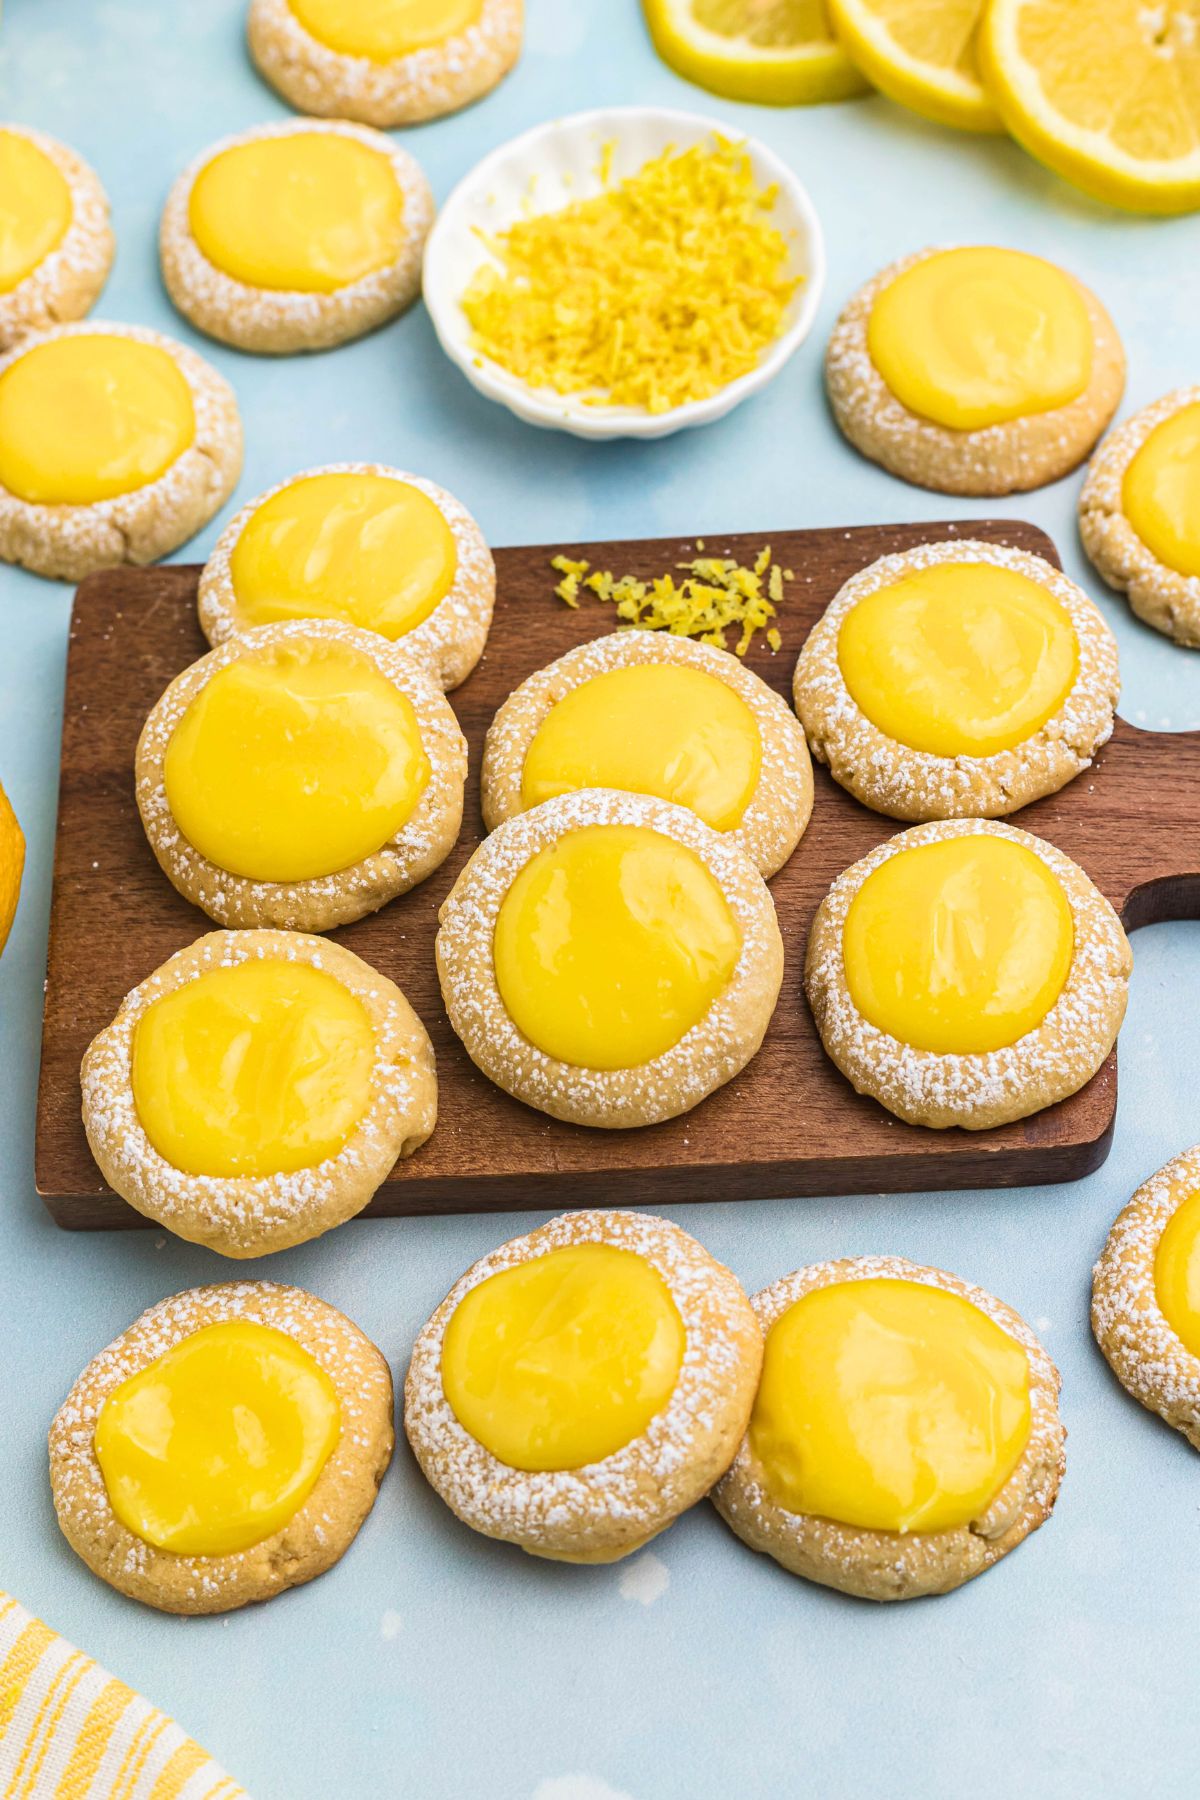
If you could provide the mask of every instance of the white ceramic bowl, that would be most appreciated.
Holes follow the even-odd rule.
[[[824,285],[825,263],[821,227],[808,194],[790,168],[765,145],[713,120],[685,112],[648,107],[622,107],[587,112],[537,127],[491,153],[458,185],[444,205],[427,242],[424,265],[424,297],[442,348],[479,392],[505,405],[525,422],[587,438],[656,437],[715,420],[773,380],[811,329]],[[476,269],[491,257],[480,234],[495,233],[530,211],[551,211],[601,192],[599,165],[605,145],[613,144],[609,180],[621,180],[670,147],[685,150],[715,133],[747,145],[757,183],[778,185],[778,197],[771,217],[791,243],[790,272],[804,277],[789,306],[783,331],[753,369],[708,397],[656,414],[630,406],[591,406],[524,383],[474,349],[460,299]]]

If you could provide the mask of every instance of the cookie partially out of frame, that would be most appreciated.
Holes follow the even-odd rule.
[[[827,765],[835,780],[864,804],[881,813],[907,821],[1006,815],[1059,789],[1089,767],[1096,752],[1111,736],[1120,684],[1117,643],[1099,611],[1085,593],[1060,570],[1028,552],[981,541],[954,538],[881,558],[845,582],[809,635],[796,665],[793,688],[796,707],[815,758]],[[1055,713],[1021,743],[985,756],[941,755],[896,741],[865,715],[847,686],[839,658],[839,636],[847,616],[861,600],[921,569],[977,563],[1013,572],[1043,587],[1069,617],[1078,646],[1078,670],[1073,684]]]
[[[211,932],[177,953],[127,994],[112,1022],[91,1041],[81,1070],[83,1123],[90,1148],[108,1185],[139,1212],[181,1237],[233,1258],[252,1258],[311,1240],[362,1211],[398,1160],[411,1156],[432,1135],[437,1115],[437,1083],[434,1052],[421,1022],[398,987],[342,945],[294,931]],[[261,1175],[205,1175],[177,1167],[155,1148],[139,1116],[133,1081],[134,1044],[139,1023],[153,1004],[204,974],[253,962],[299,962],[332,976],[360,1002],[374,1031],[374,1055],[368,1103],[340,1150],[322,1161],[281,1173]]]
[[[837,878],[817,910],[809,937],[804,976],[806,994],[826,1052],[859,1093],[868,1094],[905,1122],[939,1129],[957,1126],[976,1131],[1026,1117],[1078,1091],[1096,1073],[1115,1042],[1126,1008],[1133,954],[1116,913],[1082,869],[1049,843],[999,821],[961,820],[923,824],[887,840]],[[1069,907],[1073,932],[1070,961],[1059,995],[1035,1027],[1005,1046],[981,1052],[943,1053],[904,1042],[864,1018],[852,997],[845,964],[844,932],[851,905],[869,877],[892,858],[916,847],[984,833],[1022,846],[1041,861],[1056,880]]]
[[[490,91],[511,70],[521,50],[524,0],[480,0],[477,18],[442,40],[387,59],[335,49],[304,24],[304,6],[287,0],[251,0],[246,25],[251,56],[264,78],[298,111],[314,115],[355,120],[386,130],[435,118],[470,104]]]
[[[440,910],[436,952],[441,989],[450,1023],[473,1061],[497,1085],[520,1100],[559,1119],[613,1130],[658,1123],[687,1111],[740,1072],[759,1050],[776,1004],[783,976],[783,944],[770,892],[740,847],[712,830],[684,808],[645,796],[611,790],[580,790],[515,816],[484,840],[469,859]],[[692,852],[712,877],[740,934],[740,951],[730,977],[700,1020],[661,1053],[630,1066],[594,1067],[566,1061],[539,1048],[514,1022],[498,986],[494,944],[497,921],[512,884],[533,859],[576,831],[595,826],[634,827],[662,836]]]
[[[329,464],[301,472],[250,500],[224,529],[201,575],[198,602],[200,625],[211,645],[218,646],[229,637],[252,629],[259,622],[247,615],[238,595],[232,566],[235,550],[253,516],[288,489],[311,478],[342,475],[387,478],[415,489],[439,510],[454,540],[457,562],[452,586],[427,616],[394,641],[410,654],[429,665],[443,689],[450,690],[465,680],[477,663],[486,644],[494,609],[496,578],[492,554],[475,519],[453,495],[432,481],[383,464]],[[328,616],[308,607],[300,593],[294,618]],[[344,621],[372,629],[366,616],[351,617],[347,611]]]
[[[113,261],[115,242],[109,219],[109,200],[95,172],[74,150],[49,135],[24,126],[0,122],[0,140],[7,134],[27,141],[49,161],[63,178],[69,192],[71,215],[65,231],[53,248],[11,288],[0,292],[0,351],[6,350],[27,333],[82,319],[90,312],[104,286]]]
[[[827,390],[836,421],[846,437],[865,456],[910,483],[944,493],[995,496],[1038,488],[1067,474],[1086,457],[1112,417],[1124,389],[1125,354],[1110,317],[1095,295],[1076,280],[1094,335],[1091,375],[1084,392],[1058,408],[975,429],[957,430],[914,413],[888,387],[869,353],[868,325],[873,305],[884,289],[913,266],[952,247],[940,246],[922,250],[888,265],[854,295],[837,319],[826,353],[825,372]]]
[[[749,1416],[762,1358],[761,1334],[740,1283],[693,1238],[664,1219],[627,1212],[582,1211],[557,1218],[529,1235],[509,1241],[474,1264],[453,1287],[417,1337],[405,1384],[404,1426],[425,1478],[460,1520],[485,1536],[506,1540],[539,1557],[582,1563],[608,1563],[637,1550],[703,1496],[729,1465]],[[447,1397],[441,1365],[446,1332],[463,1298],[492,1276],[562,1249],[591,1244],[610,1246],[643,1257],[661,1278],[681,1320],[686,1347],[670,1397],[641,1433],[599,1460],[579,1467],[530,1471],[502,1462],[459,1421]]]
[[[614,670],[658,666],[688,669],[722,683],[740,699],[751,714],[759,735],[761,759],[758,781],[738,825],[729,832],[766,879],[776,873],[794,852],[811,816],[813,797],[811,765],[802,732],[782,699],[732,653],[665,632],[622,630],[578,646],[520,684],[499,709],[486,736],[481,777],[483,814],[489,832],[524,809],[522,781],[530,745],[556,705],[594,678]],[[645,792],[655,792],[653,772]]]
[[[217,1614],[265,1599],[323,1574],[345,1554],[371,1509],[394,1448],[392,1381],[385,1357],[345,1315],[301,1289],[268,1282],[235,1282],[191,1289],[156,1304],[86,1366],[57,1415],[49,1434],[50,1480],[59,1526],[71,1547],[97,1576],[121,1593],[163,1611],[187,1615]],[[184,1555],[159,1548],[133,1533],[115,1514],[94,1446],[95,1426],[105,1402],[115,1390],[195,1332],[229,1320],[255,1324],[286,1334],[314,1359],[335,1387],[341,1418],[341,1432],[307,1499],[281,1529],[252,1547],[222,1556]]]
[[[136,799],[147,837],[161,868],[178,891],[222,925],[322,932],[367,915],[424,880],[450,853],[460,830],[466,767],[466,744],[451,708],[425,666],[379,635],[329,620],[298,621],[258,628],[229,638],[176,677],[153,708],[140,735],[135,762]],[[214,677],[243,659],[277,648],[309,647],[342,647],[366,658],[412,705],[430,770],[429,780],[407,819],[391,840],[349,867],[295,881],[257,879],[225,869],[190,843],[173,817],[167,792],[165,766],[172,738],[192,703]]]
[[[173,359],[190,392],[195,421],[192,441],[156,480],[101,500],[76,504],[30,501],[0,485],[0,558],[45,576],[74,581],[102,568],[152,562],[184,544],[218,511],[233,490],[241,471],[243,442],[241,422],[233,390],[211,365],[184,345],[148,328],[92,321],[55,327],[26,336],[0,360],[0,380],[32,351],[70,336],[127,339],[155,346]]]
[[[787,1509],[773,1495],[749,1435],[743,1440],[732,1466],[710,1498],[731,1529],[753,1549],[768,1555],[793,1574],[849,1594],[881,1602],[949,1592],[992,1566],[1049,1518],[1063,1477],[1065,1433],[1058,1412],[1059,1372],[1020,1315],[985,1291],[938,1269],[921,1267],[896,1257],[854,1257],[812,1265],[785,1277],[750,1298],[765,1336],[777,1319],[809,1292],[848,1282],[894,1280],[936,1287],[968,1301],[1023,1348],[1028,1364],[1031,1423],[1028,1439],[1015,1468],[979,1517],[967,1524],[938,1531],[899,1532],[869,1529]]]
[[[1156,1283],[1156,1263],[1164,1234],[1180,1209],[1200,1191],[1200,1145],[1173,1158],[1141,1185],[1114,1223],[1093,1273],[1091,1323],[1096,1340],[1119,1381],[1134,1398],[1182,1434],[1200,1451],[1200,1355],[1186,1345],[1163,1311]]]
[[[1200,385],[1173,390],[1123,423],[1101,444],[1090,465],[1079,501],[1079,530],[1086,553],[1107,584],[1125,595],[1135,615],[1182,646],[1200,648],[1200,575],[1189,575],[1164,564],[1138,533],[1124,509],[1123,486],[1130,464],[1154,431],[1185,408],[1200,406]]]
[[[163,280],[174,305],[199,331],[236,348],[259,353],[280,354],[322,350],[366,334],[404,311],[419,294],[423,249],[434,215],[432,194],[423,171],[411,155],[384,135],[354,123],[305,119],[258,127],[228,137],[209,147],[182,172],[169,193],[161,221],[159,239]],[[257,142],[325,134],[358,143],[387,161],[402,201],[402,237],[391,261],[327,292],[250,285],[217,265],[202,249],[193,231],[190,214],[193,186],[207,166],[226,151]]]

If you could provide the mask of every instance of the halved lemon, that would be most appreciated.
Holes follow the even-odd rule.
[[[1114,205],[1137,211],[1172,214],[1200,208],[1200,0],[989,0],[979,40],[981,65],[989,92],[1009,130],[1034,156],[1086,191]]]
[[[660,55],[679,75],[725,98],[777,105],[834,101],[865,92],[868,87],[834,37],[824,0],[643,0],[650,34]]]
[[[25,853],[25,841],[18,821],[2,785],[0,785],[0,952],[2,952],[12,924],[19,898]]]
[[[997,132],[1004,126],[985,92],[975,56],[976,36],[986,0],[829,0],[829,12],[839,39],[861,72],[884,94],[931,120],[975,132]]]

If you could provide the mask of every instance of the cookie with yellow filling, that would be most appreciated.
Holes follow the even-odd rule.
[[[930,544],[880,559],[847,581],[811,632],[798,659],[794,680],[795,704],[813,753],[854,797],[875,810],[903,820],[1003,815],[1059,789],[1084,770],[1112,731],[1120,678],[1116,642],[1097,608],[1076,584],[1037,555],[965,539]]]
[[[1079,531],[1087,555],[1108,584],[1126,595],[1132,610],[1149,625],[1186,647],[1200,647],[1200,385],[1176,390],[1133,415],[1104,442],[1091,462],[1079,502]]]
[[[233,390],[211,365],[180,343],[143,327],[91,322],[61,326],[26,336],[0,360],[0,559],[58,579],[78,580],[96,570],[125,563],[144,564],[170,553],[198,531],[225,503],[241,472],[243,431]]]
[[[761,1364],[761,1334],[740,1283],[693,1238],[665,1220],[638,1213],[576,1212],[502,1245],[463,1274],[422,1330],[414,1347],[405,1385],[404,1429],[427,1481],[460,1519],[481,1534],[516,1544],[535,1556],[577,1563],[612,1562],[639,1548],[703,1496],[728,1467],[747,1423]]]
[[[779,1280],[750,1299],[765,1336],[763,1372],[746,1436],[729,1472],[711,1495],[717,1509],[739,1538],[796,1575],[859,1597],[888,1602],[950,1591],[992,1566],[1049,1517],[1063,1476],[1065,1434],[1058,1412],[1059,1373],[1024,1321],[1001,1301],[952,1275],[892,1257],[858,1257],[812,1265]]]
[[[521,684],[497,712],[485,741],[481,779],[483,816],[489,831],[535,804],[586,788],[608,788],[647,793],[690,809],[712,828],[736,841],[766,878],[788,861],[808,823],[813,797],[811,765],[803,735],[782,699],[731,653],[663,632],[622,630],[578,646]]]
[[[770,892],[742,849],[685,808],[649,796],[612,790],[584,790],[542,803],[503,824],[475,850],[442,906],[435,955],[449,1022],[477,1066],[498,1086],[534,1108],[575,1123],[618,1129],[652,1124],[684,1113],[741,1071],[758,1050],[772,1016],[782,980],[782,942]]]
[[[1200,1145],[1175,1156],[1142,1185],[1115,1221],[1093,1273],[1091,1320],[1095,1338],[1119,1381],[1134,1398],[1181,1433],[1200,1451]]]
[[[492,556],[475,520],[450,493],[429,480],[380,464],[337,464],[302,472],[250,501],[224,530],[200,578],[199,621],[211,645],[260,625],[298,618],[329,618],[375,632],[427,663],[444,689],[458,686],[474,668],[486,643],[494,607],[495,571]]]
[[[196,1288],[159,1302],[87,1365],[55,1418],[49,1434],[50,1480],[59,1526],[72,1548],[94,1573],[118,1591],[162,1611],[209,1615],[260,1601],[323,1574],[345,1554],[373,1505],[394,1447],[391,1376],[383,1355],[344,1314],[300,1289],[268,1282],[238,1282]]]
[[[92,168],[68,146],[41,132],[13,124],[0,124],[0,352],[26,333],[83,318],[91,310],[107,279],[115,248],[106,193]]]
[[[1046,841],[995,820],[938,821],[899,833],[841,874],[820,905],[811,928],[804,976],[806,992],[825,1050],[852,1085],[910,1124],[984,1129],[1028,1116],[1076,1092],[1096,1073],[1114,1044],[1125,1011],[1133,957],[1116,912],[1077,865]]]
[[[172,681],[146,720],[136,753],[136,799],[150,845],[173,886],[220,924],[324,931],[362,917],[424,880],[445,859],[457,839],[462,813],[467,750],[456,718],[425,666],[377,634],[326,619],[261,626],[228,639]]]
[[[282,354],[323,349],[366,334],[403,311],[419,294],[424,243],[433,219],[433,200],[426,177],[412,156],[386,137],[361,125],[309,120],[262,126],[220,141],[195,159],[172,186],[160,223],[160,258],[165,285],[175,306],[198,330],[242,350]]]
[[[1065,475],[1087,455],[1113,415],[1123,390],[1126,358],[1112,321],[1096,297],[1073,276],[1039,257],[1005,248],[969,246],[921,250],[888,266],[856,293],[838,318],[825,358],[826,385],[836,421],[850,442],[864,455],[910,483],[952,494],[997,495],[1040,487]]]
[[[263,77],[294,107],[303,113],[357,120],[382,129],[417,123],[457,110],[488,93],[513,67],[521,50],[524,0],[250,0],[247,33],[251,55]]]
[[[82,1064],[82,1113],[89,1146],[108,1184],[135,1209],[180,1236],[234,1258],[258,1256],[308,1241],[361,1211],[398,1160],[411,1156],[432,1134],[437,1114],[436,1060],[425,1029],[398,987],[341,945],[301,933],[259,930],[209,933],[175,955],[127,995],[113,1021],[92,1040]]]

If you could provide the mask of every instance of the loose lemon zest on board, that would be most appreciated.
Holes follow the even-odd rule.
[[[563,577],[553,591],[567,605],[576,609],[585,590],[614,605],[622,623],[631,627],[667,631],[675,635],[693,637],[719,648],[728,649],[726,632],[740,628],[734,651],[744,657],[757,631],[763,630],[772,653],[780,649],[782,640],[778,628],[770,624],[784,595],[785,572],[771,560],[770,546],[765,546],[749,569],[730,559],[702,556],[676,566],[684,575],[680,582],[670,571],[648,582],[631,575],[615,577],[608,571],[592,571],[589,562],[559,555],[551,559],[551,567]]]
[[[666,152],[595,198],[519,220],[503,232],[483,236],[497,263],[477,270],[461,299],[476,349],[531,386],[581,398],[584,404],[635,406],[655,415],[708,396],[750,371],[783,329],[786,310],[801,278],[788,275],[789,244],[768,218],[778,190],[757,187],[746,148],[717,137],[715,147]]]

